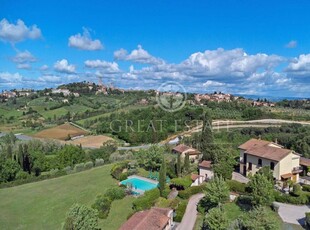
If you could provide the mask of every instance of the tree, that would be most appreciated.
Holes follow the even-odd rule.
[[[9,159],[5,160],[0,160],[0,183],[2,182],[6,182],[13,181],[16,177],[17,173],[20,171],[20,167],[16,161]]]
[[[209,112],[207,112],[204,114],[203,121],[203,126],[201,135],[200,140],[200,150],[202,151],[203,155],[203,159],[207,160],[211,160],[212,156],[214,141],[212,126],[212,120],[211,116]]]
[[[160,195],[163,196],[164,188],[165,190],[166,180],[166,163],[164,157],[163,155],[163,157],[162,164],[160,168],[159,175],[159,182],[158,184],[160,192]]]
[[[184,164],[184,171],[187,173],[189,173],[190,169],[190,163],[189,154],[187,154],[185,155]]]
[[[99,216],[100,219],[104,219],[107,218],[108,215],[110,210],[111,204],[112,203],[110,199],[106,196],[102,195],[98,195],[100,196],[97,196],[95,202],[92,206],[92,208],[98,210]]]
[[[245,214],[238,219],[240,229],[253,230],[281,230],[279,220],[272,215],[270,215],[270,211],[266,208],[261,206],[255,208],[249,212]]]
[[[78,204],[74,204],[70,209],[66,216],[66,219],[63,228],[65,230],[99,230],[98,223],[98,211],[91,208],[89,208],[83,205]]]
[[[177,159],[176,169],[177,175],[179,178],[181,175],[181,166],[182,168],[181,161],[181,156],[182,155],[178,154]]]
[[[205,196],[202,200],[201,202],[201,206],[208,210],[215,207],[219,206],[219,205],[224,203],[229,200],[229,188],[227,184],[223,178],[221,177],[215,177],[208,183],[207,184],[205,190]]]
[[[273,183],[274,179],[273,177],[273,173],[269,166],[265,166],[263,167],[260,169],[259,169],[258,173],[262,174],[263,175],[270,181]]]
[[[58,163],[60,168],[65,168],[63,167],[69,166],[73,167],[74,165],[85,161],[85,157],[86,158],[84,150],[79,148],[78,146],[70,145],[65,145],[63,149],[59,151],[57,155]]]
[[[222,177],[225,179],[231,179],[233,170],[234,170],[234,166],[236,165],[236,162],[232,154],[226,153],[222,151],[221,153],[217,153],[221,155],[216,155],[216,159],[213,168],[215,175]],[[216,151],[213,153],[217,154]]]
[[[250,189],[250,193],[252,197],[252,203],[254,206],[265,205],[269,205],[273,202],[274,198],[273,188],[273,184],[267,177],[262,174],[258,173],[256,173],[251,179],[248,185],[249,189]]]
[[[227,216],[225,212],[219,207],[215,207],[217,208],[212,208],[208,213],[206,217],[205,224],[209,230],[226,230],[229,224]]]

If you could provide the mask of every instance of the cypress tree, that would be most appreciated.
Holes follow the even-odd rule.
[[[188,173],[190,168],[190,163],[189,154],[186,154],[184,162],[184,169],[186,173]]]
[[[200,141],[200,149],[203,154],[203,159],[208,160],[212,160],[214,145],[214,141],[212,127],[212,121],[211,114],[208,112],[207,111],[204,115],[203,122],[203,126]]]
[[[181,175],[181,156],[182,155],[178,154],[177,161],[176,169],[177,173],[177,176],[180,177]]]
[[[159,173],[159,185],[160,195],[163,196],[163,192],[165,188],[166,182],[166,164],[164,156],[163,157],[163,158]]]

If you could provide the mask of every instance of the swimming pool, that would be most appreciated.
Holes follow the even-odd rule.
[[[132,184],[134,190],[140,190],[145,191],[153,189],[157,187],[158,183],[159,182],[153,182],[150,180],[142,177],[132,176],[131,176],[127,178],[129,179],[124,180],[120,182],[121,184],[125,185],[129,183]]]

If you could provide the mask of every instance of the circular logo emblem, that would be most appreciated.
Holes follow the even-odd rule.
[[[186,102],[187,96],[185,88],[182,85],[178,83],[169,81],[162,84],[157,90],[156,99],[159,106],[164,110],[170,112],[174,112],[179,110],[183,108]]]

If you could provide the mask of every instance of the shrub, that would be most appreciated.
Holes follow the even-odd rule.
[[[155,205],[156,207],[165,208],[169,208],[176,209],[180,201],[178,200],[180,199],[166,199],[162,197],[159,197],[156,201]]]
[[[301,194],[301,190],[302,192],[301,187],[299,184],[294,184],[293,187],[293,195],[298,196],[302,195]]]
[[[80,172],[84,170],[84,163],[79,163],[81,164],[76,164],[74,167],[74,172]]]
[[[229,187],[230,191],[236,192],[239,193],[245,193],[246,191],[246,189],[247,185],[243,183],[233,180],[227,180],[226,182]]]
[[[193,186],[181,191],[179,191],[178,196],[183,199],[187,199],[191,197],[193,195],[204,191],[205,187],[205,184],[198,186]]]
[[[24,171],[19,171],[16,175],[16,180],[21,180],[26,179],[30,177],[31,177],[30,174]]]
[[[277,191],[273,194],[275,194],[275,200],[278,202],[284,203],[288,203],[298,205],[307,204],[309,200],[309,193],[305,192],[303,192],[299,195],[301,196],[294,196],[287,194],[282,194],[281,192]]]
[[[303,191],[310,192],[310,185],[304,184],[303,186],[302,184],[302,189]]]
[[[187,205],[187,201],[181,201],[176,209],[176,215],[174,219],[177,222],[181,222],[183,217],[186,210]]]
[[[145,192],[144,195],[136,199],[133,203],[133,209],[137,211],[139,211],[151,208],[155,203],[158,198],[160,197],[160,193],[158,188],[156,188]]]
[[[242,195],[240,197],[239,195],[237,202],[239,203],[237,204],[244,205],[252,205],[252,197],[248,195]]]
[[[91,169],[93,166],[93,162],[91,161],[87,162],[84,164],[84,169]]]
[[[64,230],[81,229],[97,230],[98,228],[98,214],[97,210],[92,209],[85,206],[84,205],[74,204],[70,209],[66,216],[66,219],[63,228]]]
[[[109,198],[112,201],[122,199],[124,198],[126,194],[124,188],[118,187],[112,187],[114,188],[110,188],[105,192],[105,196]]]
[[[191,186],[192,182],[191,178],[188,175],[187,177],[181,178],[175,178],[171,179],[171,184],[176,186],[175,187],[179,190],[183,190]]]
[[[305,225],[306,229],[310,229],[310,212],[306,212],[308,213],[305,213]]]
[[[108,215],[110,210],[111,204],[111,200],[107,197],[102,195],[98,195],[100,196],[97,196],[95,202],[92,206],[92,208],[98,210],[99,216],[99,218],[103,219],[107,218]]]
[[[163,197],[167,199],[169,194],[170,194],[171,191],[169,186],[167,185],[166,184],[165,188],[162,193],[162,197]]]
[[[100,158],[101,159],[96,159],[95,162],[95,167],[101,166],[104,165],[104,160]]]
[[[67,174],[73,173],[71,172],[73,171],[71,166],[68,166],[63,169]]]
[[[126,173],[121,173],[119,177],[119,180],[122,181],[127,179],[128,177],[128,173],[124,172]]]
[[[120,180],[120,176],[125,168],[127,168],[128,163],[127,161],[125,162],[121,162],[114,165],[113,166],[111,170],[111,174],[115,179]]]

